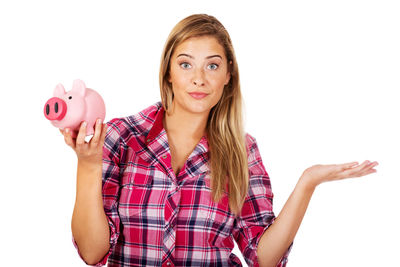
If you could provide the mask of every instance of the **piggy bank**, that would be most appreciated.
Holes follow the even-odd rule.
[[[78,79],[74,80],[72,90],[66,92],[62,84],[58,84],[54,90],[53,97],[47,101],[44,107],[44,116],[56,127],[61,129],[70,128],[72,137],[76,137],[82,122],[87,121],[86,136],[94,134],[94,127],[97,119],[100,118],[103,122],[105,118],[105,105],[101,96],[95,91],[86,87],[85,83],[81,80]]]

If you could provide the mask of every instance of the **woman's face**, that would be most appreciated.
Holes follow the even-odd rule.
[[[174,95],[173,105],[176,111],[184,111],[192,113],[204,113],[208,114],[212,107],[216,105],[220,99],[225,85],[229,82],[230,74],[228,71],[227,59],[223,48],[214,37],[208,36],[194,37],[188,39],[177,46],[170,60],[170,67],[168,81],[172,84],[172,88]]]

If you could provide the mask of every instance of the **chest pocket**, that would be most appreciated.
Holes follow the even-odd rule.
[[[134,163],[130,162],[126,165],[121,178],[121,187],[118,211],[122,222],[138,222],[144,218],[141,216],[151,203],[151,197],[153,182],[155,171],[151,166],[146,166],[142,159],[138,158],[138,161]]]
[[[229,208],[229,203],[228,194],[224,192],[223,196],[219,202],[217,203],[212,200],[212,196],[211,191],[209,176],[205,180],[205,190],[202,190],[201,199],[200,201],[202,205],[200,205],[198,214],[201,216],[204,221],[206,231],[205,238],[206,243],[211,246],[222,247],[232,247],[233,249],[234,244],[231,235],[234,221],[234,217]]]

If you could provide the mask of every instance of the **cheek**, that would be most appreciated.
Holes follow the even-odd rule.
[[[217,77],[213,77],[212,82],[213,80],[213,85],[216,91],[221,91],[221,93],[225,85],[226,80],[226,76],[224,75],[218,75]]]
[[[188,86],[189,82],[189,81],[185,75],[181,74],[177,75],[174,75],[172,79],[172,87],[174,92],[179,91],[184,91],[187,86]]]
[[[223,88],[223,84],[222,83],[222,87],[218,89],[217,94],[218,102],[219,100],[222,96],[224,87]]]

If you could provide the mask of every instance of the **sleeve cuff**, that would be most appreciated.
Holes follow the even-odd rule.
[[[273,218],[270,224],[266,226],[260,234],[256,239],[255,244],[255,252],[254,267],[259,267],[257,250],[259,242],[264,233],[272,224],[275,220],[275,218]],[[288,257],[292,248],[293,244],[293,242],[292,242],[280,260],[276,266],[277,267],[285,267],[288,261]]]
[[[117,242],[117,241],[119,234],[116,230],[114,225],[111,221],[109,217],[107,216],[108,221],[109,225],[110,233],[110,248],[106,255],[104,256],[102,260],[95,264],[88,264],[83,258],[80,251],[78,246],[75,240],[72,235],[72,241],[80,257],[87,265],[92,266],[104,266],[107,262],[108,258],[112,252]]]

